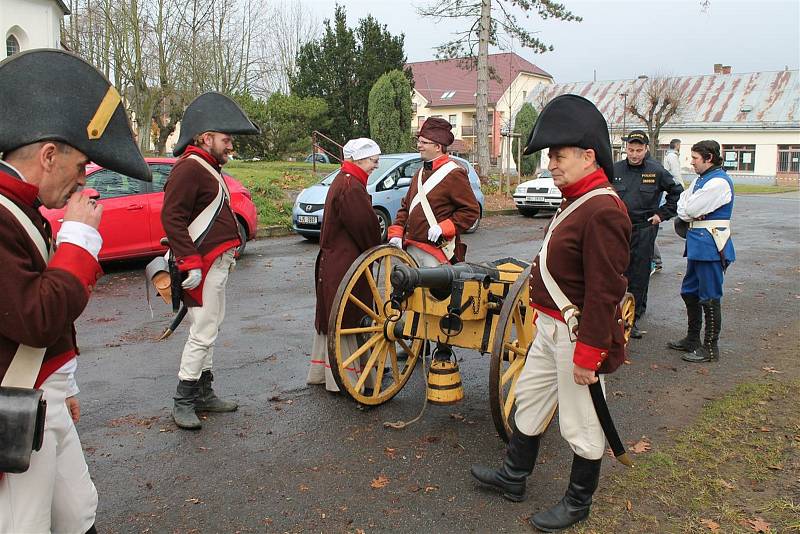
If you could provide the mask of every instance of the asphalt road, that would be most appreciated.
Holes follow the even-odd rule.
[[[229,282],[227,317],[215,351],[216,390],[239,401],[239,412],[209,416],[200,432],[181,431],[171,422],[170,411],[180,353],[187,333],[185,325],[165,343],[153,341],[170,319],[165,304],[154,300],[152,319],[144,296],[143,263],[111,264],[77,326],[81,351],[78,375],[83,415],[78,427],[100,499],[97,530],[108,532],[524,532],[524,518],[558,500],[565,490],[571,453],[553,424],[544,439],[539,463],[528,484],[530,499],[517,505],[476,487],[469,474],[470,463],[499,463],[504,447],[494,430],[488,405],[488,356],[459,350],[466,399],[452,407],[429,407],[421,422],[400,431],[383,428],[382,422],[413,418],[422,406],[422,374],[416,372],[404,390],[384,406],[362,411],[352,401],[305,384],[314,313],[313,266],[318,246],[295,236],[252,242]],[[766,375],[762,367],[774,367],[790,374],[798,371],[771,349],[797,343],[796,324],[800,309],[800,233],[798,227],[800,200],[796,197],[752,196],[737,198],[733,228],[738,260],[728,271],[723,309],[722,358],[718,364],[691,365],[664,347],[666,341],[684,335],[685,315],[678,293],[683,270],[682,241],[665,225],[659,238],[665,270],[652,278],[644,340],[632,341],[630,363],[608,378],[609,404],[624,441],[649,436],[655,448],[669,442],[670,434],[689,422],[704,403],[742,381]],[[485,219],[479,232],[466,238],[471,262],[511,256],[529,260],[538,249],[547,217],[502,216]],[[624,468],[610,459],[604,469]]]

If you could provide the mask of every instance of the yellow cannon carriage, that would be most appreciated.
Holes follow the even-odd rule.
[[[440,342],[490,355],[490,407],[497,431],[504,440],[510,433],[509,418],[514,406],[514,386],[524,365],[528,349],[535,335],[534,310],[529,306],[528,287],[529,264],[512,258],[506,258],[483,264],[462,264],[419,269],[414,259],[405,252],[384,244],[364,252],[350,268],[339,286],[331,311],[329,326],[328,349],[332,373],[340,389],[361,405],[380,405],[395,396],[408,381],[428,342]],[[363,312],[363,320],[358,327],[343,327],[345,308],[353,305]],[[633,298],[627,294],[621,303],[626,329],[626,339],[633,322]],[[365,284],[370,288],[372,302],[364,302],[356,296],[356,288]],[[353,344],[343,342],[343,336],[356,335],[358,347],[351,352]],[[449,377],[441,376],[439,381],[445,389],[458,384],[448,385]]]

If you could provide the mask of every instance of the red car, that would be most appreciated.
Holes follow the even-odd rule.
[[[155,256],[167,250],[159,242],[165,235],[161,222],[161,211],[163,203],[163,188],[176,158],[145,158],[152,171],[153,181],[148,183],[90,163],[86,168],[86,189],[93,189],[100,195],[98,201],[104,207],[99,230],[103,239],[103,245],[98,257],[102,261]],[[239,250],[240,254],[244,251],[246,240],[254,238],[257,227],[257,212],[249,191],[240,182],[228,175],[224,175],[231,193],[231,204],[237,219],[242,244]],[[47,209],[42,206],[41,211],[51,224],[55,236],[63,221],[64,209]]]

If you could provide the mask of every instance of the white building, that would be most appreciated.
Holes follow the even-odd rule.
[[[5,51],[0,53],[0,60],[21,51],[38,48],[62,48],[60,34],[63,17],[71,13],[62,0],[0,0],[0,34],[4,37]]]
[[[800,70],[732,74],[728,68],[719,71],[712,75],[679,77],[678,81],[686,100],[684,111],[661,129],[656,160],[662,161],[664,151],[673,137],[681,140],[680,160],[685,174],[694,174],[690,165],[690,151],[692,144],[704,139],[715,139],[722,147],[724,167],[736,181],[756,183],[797,183],[800,176]],[[568,93],[581,95],[594,103],[606,118],[610,130],[615,159],[621,159],[623,131],[628,133],[633,129],[646,129],[640,121],[624,111],[625,100],[635,94],[646,78],[631,80],[565,83],[552,85],[537,85],[527,97],[537,110],[557,95]],[[546,154],[541,165],[546,166]]]

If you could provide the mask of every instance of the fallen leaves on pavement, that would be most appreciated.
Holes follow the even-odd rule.
[[[720,530],[720,525],[716,522],[712,520],[708,519],[702,519],[701,518],[700,523],[706,527],[712,532],[719,532]]]
[[[379,489],[384,487],[389,484],[389,478],[382,474],[377,477],[377,478],[373,479],[370,485],[373,489]]]
[[[746,520],[744,526],[750,527],[753,531],[757,532],[766,533],[771,532],[770,528],[770,524],[761,518],[758,517],[754,519]]]

